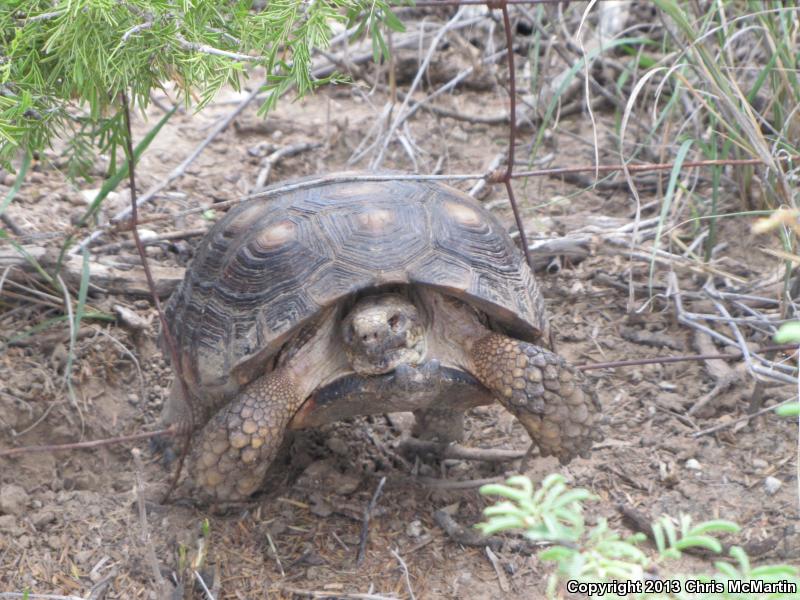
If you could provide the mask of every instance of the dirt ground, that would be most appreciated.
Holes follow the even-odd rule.
[[[503,478],[519,469],[520,460],[497,464],[456,460],[412,462],[398,459],[396,448],[405,431],[403,418],[371,417],[298,434],[284,469],[267,490],[247,504],[220,514],[176,500],[163,504],[157,500],[172,476],[145,442],[58,453],[35,453],[0,459],[0,591],[70,595],[83,598],[159,598],[153,583],[151,550],[165,580],[181,579],[174,597],[203,598],[199,584],[186,578],[186,565],[202,554],[201,575],[219,598],[383,597],[452,598],[542,597],[550,567],[523,553],[497,550],[497,570],[483,548],[463,546],[449,538],[432,519],[435,510],[445,508],[464,526],[476,523],[488,502],[476,492],[481,480]],[[533,458],[526,471],[535,481],[554,470],[600,497],[590,508],[589,521],[606,516],[613,527],[629,532],[616,507],[622,505],[650,518],[687,513],[697,520],[724,518],[740,523],[744,532],[726,541],[746,546],[754,562],[799,562],[800,532],[797,528],[796,423],[768,414],[698,438],[691,434],[745,416],[756,386],[745,374],[692,417],[686,411],[716,385],[704,362],[684,362],[586,371],[603,405],[605,440],[595,446],[592,456],[561,467],[552,459]],[[142,332],[117,323],[85,322],[78,337],[73,373],[75,403],[63,388],[69,333],[63,323],[12,342],[15,335],[58,314],[59,299],[36,295],[36,302],[21,302],[24,290],[5,285],[0,318],[0,334],[6,342],[0,352],[0,447],[56,444],[154,431],[172,377],[155,343],[158,327],[154,308],[147,298],[92,290],[89,304],[104,311],[121,304],[147,322]],[[264,156],[275,149],[309,141],[321,145],[276,163],[269,181],[366,166],[370,157],[352,166],[346,163],[378,119],[388,96],[361,84],[327,89],[304,100],[283,102],[265,123],[251,106],[204,151],[183,176],[141,212],[144,218],[236,199],[252,188]],[[692,331],[677,322],[671,306],[658,296],[647,302],[648,263],[628,261],[624,249],[608,247],[599,236],[591,241],[589,257],[540,274],[560,353],[577,364],[696,352]],[[601,216],[631,221],[635,204],[624,186],[594,190],[553,177],[514,183],[531,240],[597,223]],[[455,120],[420,111],[407,126],[422,172],[430,172],[438,160],[444,173],[482,173],[507,141],[507,126]],[[79,190],[100,187],[97,182],[70,188],[55,162],[41,162],[29,176],[8,214],[25,232],[63,232],[87,203]],[[198,115],[176,114],[156,139],[137,171],[141,190],[161,180],[242,98],[231,90]],[[468,415],[466,446],[524,451],[529,443],[523,428],[499,407],[477,408]],[[546,141],[555,166],[593,163],[592,132],[585,115],[565,117]],[[777,267],[752,254],[748,221],[727,221],[721,237],[729,241],[721,265],[744,278]],[[489,72],[484,86],[464,87],[438,104],[468,115],[502,115],[506,98]],[[185,266],[199,237],[151,245],[147,251],[154,265]],[[205,227],[219,212],[141,225],[157,233]],[[356,565],[363,513],[383,476],[387,479],[371,520],[364,562]],[[603,135],[614,127],[612,113],[599,111],[601,162],[614,162],[617,153]],[[502,186],[494,186],[483,200],[513,230]],[[391,143],[384,167],[407,171],[414,169],[401,143]],[[135,492],[137,476],[143,480],[150,543],[144,543]],[[96,255],[97,259],[136,263],[135,250],[125,247]],[[764,403],[782,401],[794,393],[789,385],[762,388]],[[148,121],[137,115],[134,132],[140,138],[162,113],[153,106]],[[695,273],[677,270],[683,289],[697,289],[703,282]],[[110,202],[103,220],[128,202],[125,188]],[[520,131],[520,160],[525,161],[531,128]],[[681,566],[710,571],[710,560],[686,560]],[[627,283],[629,273],[639,287],[631,312]],[[126,234],[107,234],[100,243],[124,242]],[[130,450],[139,448],[144,466],[139,473]],[[656,287],[666,284],[667,268],[655,272]],[[454,184],[468,191],[472,181]],[[642,204],[657,196],[646,191]]]

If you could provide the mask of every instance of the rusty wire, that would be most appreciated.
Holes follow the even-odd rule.
[[[516,138],[516,83],[513,41],[509,14],[507,5],[509,0],[501,0],[499,5],[502,14],[507,47],[507,59],[509,75],[509,131],[507,165],[501,180],[505,187],[518,229],[523,250],[528,266],[533,270],[534,266],[523,224],[514,193],[512,183]],[[497,5],[487,3],[488,7],[492,8]]]
[[[183,366],[180,360],[175,340],[169,327],[158,295],[149,265],[146,252],[137,228],[138,214],[135,175],[135,157],[128,99],[126,93],[121,93],[121,99],[125,128],[125,150],[128,161],[128,174],[130,190],[132,233],[137,251],[144,271],[149,291],[159,318],[162,333],[175,374],[182,397],[189,407],[188,414],[189,424],[183,424],[186,430],[184,438],[184,442],[172,481],[162,501],[166,501],[179,480],[194,429],[194,415],[188,393]]]

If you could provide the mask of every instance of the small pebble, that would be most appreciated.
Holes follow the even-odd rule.
[[[702,466],[701,465],[697,460],[692,458],[693,459],[688,459],[685,464],[685,467],[688,469],[698,471],[702,470]]]
[[[418,520],[414,520],[407,525],[406,530],[406,535],[412,538],[419,538],[423,532],[423,528],[422,523]]]
[[[341,438],[337,437],[332,437],[328,439],[326,444],[331,451],[335,454],[342,456],[347,455],[349,450],[348,445]]]
[[[335,492],[342,495],[347,495],[353,493],[359,486],[361,482],[361,479],[345,473],[338,478],[334,489]]]
[[[782,480],[769,476],[764,481],[764,488],[768,495],[774,495],[781,488],[783,484]]]
[[[18,526],[16,517],[12,515],[4,515],[0,517],[0,532],[6,533],[12,536],[16,536],[21,534],[23,530]]]
[[[70,202],[76,205],[79,203],[88,204],[92,204],[100,190],[99,188],[95,189],[90,189],[80,190],[78,194],[70,195]]]
[[[460,142],[465,143],[469,140],[469,136],[464,130],[459,127],[455,127],[450,130],[450,133],[453,139]]]
[[[46,509],[35,513],[32,517],[32,523],[37,529],[41,529],[45,526],[56,521],[56,516],[54,512]]]
[[[752,466],[757,469],[763,469],[768,467],[768,463],[767,461],[760,458],[754,458],[752,461]]]
[[[13,484],[10,484],[0,487],[0,513],[11,515],[19,515],[24,512],[29,502],[29,497],[26,491],[20,486]]]
[[[316,516],[320,517],[325,518],[329,516],[333,513],[333,507],[327,502],[324,499],[320,498],[311,503],[310,512]]]

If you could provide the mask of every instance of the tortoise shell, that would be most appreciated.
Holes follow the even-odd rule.
[[[240,387],[261,374],[279,349],[322,310],[373,287],[401,284],[427,286],[470,303],[513,336],[532,343],[548,331],[543,300],[531,270],[501,224],[475,200],[456,189],[436,183],[414,181],[320,183],[243,203],[230,211],[208,232],[182,282],[167,306],[167,320],[179,352],[182,368],[191,395],[204,400],[230,398]]]

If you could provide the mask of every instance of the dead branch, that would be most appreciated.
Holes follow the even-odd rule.
[[[534,545],[526,540],[505,539],[497,536],[485,536],[475,529],[464,527],[454,520],[450,514],[443,510],[436,510],[433,516],[436,523],[448,536],[453,541],[464,546],[481,547],[487,547],[495,551],[499,551],[505,548],[511,551],[529,555],[533,553],[541,544]]]
[[[382,145],[377,155],[370,165],[370,170],[375,170],[379,169],[383,161],[386,150],[407,109],[408,104],[413,94],[417,88],[436,50],[448,31],[452,29],[461,19],[465,12],[464,8],[459,8],[455,15],[444,25],[433,39],[426,55],[412,83],[404,101],[398,111],[397,117],[392,122],[386,134]]]
[[[149,246],[156,245],[168,241],[181,240],[194,237],[203,236],[209,229],[205,227],[169,232],[142,239],[143,246]],[[96,246],[91,249],[93,254],[111,254],[123,249],[135,248],[136,244],[134,240],[123,240],[123,241]]]
[[[392,549],[390,551],[400,565],[403,571],[407,590],[409,594],[411,600],[416,600],[411,583],[409,571],[407,565],[403,559],[400,555],[398,549]]]
[[[685,310],[683,303],[681,291],[675,273],[671,271],[668,275],[669,281],[669,297],[673,299],[679,322],[704,333],[727,346],[738,347],[746,362],[749,371],[756,379],[763,378],[776,380],[785,383],[796,385],[797,381],[796,369],[790,366],[771,361],[757,354],[751,353],[738,329],[735,330],[737,339],[733,339],[718,332],[698,322],[697,316]],[[722,306],[723,316],[731,317]]]
[[[614,368],[630,366],[637,366],[651,364],[664,364],[689,361],[726,360],[739,360],[744,356],[740,353],[718,353],[672,356],[665,356],[642,359],[636,359],[579,365],[576,368],[580,370],[591,370],[607,368]],[[797,351],[797,344],[785,344],[781,345],[766,346],[759,351],[763,352],[786,351]]]
[[[773,413],[776,408],[792,403],[797,402],[797,397],[795,396],[771,406],[763,408],[755,412],[747,414],[732,420],[724,422],[712,427],[692,433],[692,437],[695,438],[707,435],[738,426],[739,424],[748,422],[754,418],[769,413]]]
[[[263,188],[268,181],[273,167],[282,160],[321,146],[322,144],[318,142],[316,143],[300,143],[286,146],[275,151],[263,159],[262,166],[255,183],[251,191],[257,191]]]
[[[402,442],[400,449],[415,452],[428,452],[433,453],[442,458],[495,462],[505,462],[523,457],[527,453],[524,451],[472,448],[454,444],[446,444],[413,438],[408,438]]]
[[[150,297],[150,292],[143,268],[121,263],[106,264],[90,260],[90,288],[108,293],[141,297]],[[183,278],[184,269],[160,266],[152,266],[152,270],[156,293],[161,299],[169,296]],[[8,278],[12,279],[17,269],[33,277],[39,277],[38,273],[29,262],[14,249],[0,249],[0,269],[11,268]],[[72,255],[63,257],[60,272],[66,283],[75,287],[79,286],[82,276],[83,263],[81,257]],[[35,259],[47,270],[54,269],[58,266],[58,253],[41,247],[25,245],[24,250]]]
[[[23,454],[45,452],[71,451],[77,449],[87,449],[118,444],[164,436],[172,436],[177,434],[177,428],[170,426],[169,428],[160,430],[97,440],[54,445],[29,446],[9,449],[0,449],[0,457],[14,456]]]
[[[687,413],[690,416],[695,414],[707,405],[718,396],[726,392],[735,384],[741,382],[741,374],[736,370],[728,366],[723,360],[717,359],[710,359],[705,361],[705,368],[708,373],[714,380],[714,386],[712,390],[696,401]],[[709,354],[715,348],[709,336],[703,332],[695,331],[693,341],[696,349],[701,353]],[[743,355],[739,353],[740,358]]]

